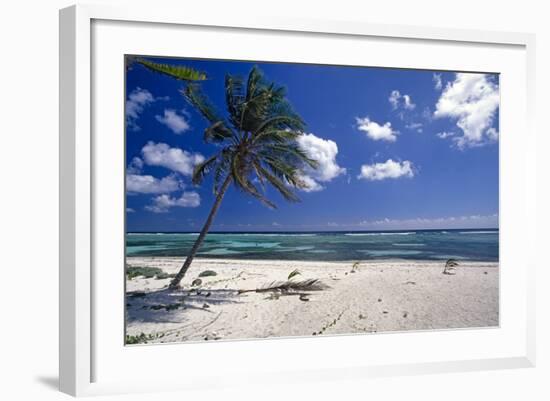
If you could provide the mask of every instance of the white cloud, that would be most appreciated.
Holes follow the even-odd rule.
[[[128,166],[126,172],[129,174],[140,174],[142,170],[143,166],[143,161],[138,157],[134,157]]]
[[[498,133],[492,126],[495,115],[499,105],[499,86],[484,74],[457,73],[454,81],[447,84],[435,107],[434,118],[441,118],[446,117],[458,120],[456,124],[464,134],[453,139],[455,144],[460,148],[479,146],[496,141],[498,137]]]
[[[455,133],[453,132],[448,132],[444,131],[444,132],[437,133],[436,136],[442,139],[446,139],[447,138],[455,135]]]
[[[298,144],[308,157],[318,162],[318,169],[313,169],[306,166],[300,177],[306,186],[305,191],[309,192],[322,190],[324,187],[318,182],[329,182],[338,176],[346,173],[346,169],[341,167],[337,163],[336,159],[338,152],[338,147],[335,141],[322,139],[310,133],[300,135],[297,139]]]
[[[497,213],[489,215],[473,215],[427,218],[395,219],[385,218],[369,221],[366,220],[358,223],[364,229],[378,230],[385,229],[446,229],[491,228],[497,228],[499,224]]]
[[[390,97],[388,99],[394,110],[395,110],[401,107],[407,110],[413,110],[416,106],[412,101],[410,96],[406,94],[401,94],[399,90],[394,90],[390,93]]]
[[[302,188],[303,191],[308,192],[315,192],[320,191],[324,189],[324,187],[312,178],[310,176],[301,174],[300,173],[299,178],[302,182],[304,184],[304,188]]]
[[[193,192],[184,192],[179,198],[175,198],[165,194],[154,197],[151,205],[145,206],[146,210],[156,213],[164,213],[168,212],[170,208],[175,207],[198,207],[200,204],[200,196],[197,192],[191,191]]]
[[[155,99],[151,93],[148,90],[138,87],[130,93],[126,102],[126,107],[125,111],[127,124],[128,128],[134,131],[141,130],[137,123],[139,116],[143,111],[146,106],[155,101]]]
[[[386,124],[381,125],[373,121],[368,117],[362,118],[356,118],[357,129],[366,133],[369,138],[375,140],[382,140],[391,142],[395,142],[397,138],[397,132],[392,129],[390,121],[385,123]]]
[[[135,211],[133,208],[127,207],[126,210],[127,213],[134,213]]]
[[[143,160],[146,164],[154,166],[161,166],[182,174],[182,175],[191,176],[196,165],[204,161],[204,157],[199,153],[191,153],[178,148],[172,148],[168,145],[164,143],[156,143],[150,141],[142,149]]]
[[[417,131],[418,133],[422,133],[423,131],[423,123],[413,122],[411,123],[406,125],[407,130],[408,129]]]
[[[144,193],[142,194],[167,193],[177,191],[182,187],[182,183],[173,174],[160,179],[150,175],[127,174],[126,179],[126,189],[129,194]]]
[[[436,90],[441,90],[443,86],[441,74],[435,73],[434,73],[432,78],[434,83],[434,86]]]
[[[486,132],[487,137],[491,140],[494,141],[498,140],[499,134],[497,130],[495,128],[491,127]]]
[[[184,115],[181,115],[176,111],[172,109],[164,109],[164,115],[156,115],[155,117],[160,123],[165,125],[176,134],[180,134],[190,129],[190,125]]]
[[[412,163],[409,161],[397,162],[390,159],[383,163],[377,163],[369,165],[362,165],[360,174],[357,178],[373,181],[377,181],[387,179],[395,179],[401,177],[413,177],[414,173],[412,167]]]

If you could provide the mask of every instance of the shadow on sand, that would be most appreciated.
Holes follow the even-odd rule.
[[[130,292],[126,294],[126,315],[127,323],[138,322],[163,323],[181,323],[186,320],[186,312],[192,310],[200,311],[209,314],[214,314],[209,308],[216,305],[242,303],[238,300],[239,294],[237,290],[227,289],[200,289],[170,290],[166,288],[148,292]]]

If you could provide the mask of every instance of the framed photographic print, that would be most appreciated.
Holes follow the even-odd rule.
[[[534,216],[534,148],[530,124],[533,108],[533,37],[529,35],[269,18],[248,21],[213,15],[76,6],[61,11],[61,145],[60,390],[76,395],[197,388],[207,381],[212,386],[236,386],[251,380],[265,384],[333,378],[531,366],[534,362],[532,270],[536,259],[532,247]],[[304,356],[289,367],[286,357],[294,352]],[[214,356],[230,363],[210,364]]]

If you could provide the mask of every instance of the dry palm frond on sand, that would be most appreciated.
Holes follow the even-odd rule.
[[[259,293],[268,292],[278,292],[284,294],[297,294],[306,292],[311,291],[319,291],[324,290],[330,288],[330,287],[322,282],[318,279],[307,279],[302,281],[275,281],[269,284],[259,288],[250,290],[239,290],[238,293],[240,294],[248,292],[255,292]]]
[[[459,264],[458,263],[455,259],[450,259],[448,260],[447,261],[445,267],[443,271],[443,274],[452,275],[456,274],[455,269]]]

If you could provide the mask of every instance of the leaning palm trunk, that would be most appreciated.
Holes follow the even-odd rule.
[[[221,204],[221,202],[231,182],[231,178],[229,175],[224,182],[217,195],[214,204],[200,233],[184,263],[169,285],[170,289],[175,289],[179,288],[181,282],[203,242],[213,222],[215,216]]]

